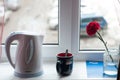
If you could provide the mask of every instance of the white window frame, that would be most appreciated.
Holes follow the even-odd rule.
[[[56,59],[56,55],[61,52],[63,52],[66,50],[64,49],[69,49],[71,52],[71,34],[70,36],[71,32],[71,15],[72,5],[71,7],[72,3],[72,0],[59,0],[59,6],[60,4],[59,11],[59,27],[60,25],[59,30],[59,39],[58,37],[59,41],[59,45],[43,45],[42,52],[43,58],[48,59]],[[3,61],[5,59],[6,60],[5,46],[3,44],[2,47],[2,57],[1,57]],[[12,45],[11,48],[11,56],[14,58],[13,56],[15,55],[15,48],[17,47],[16,45]]]
[[[85,51],[80,51],[80,46],[82,45],[79,45],[80,41],[80,0],[72,0],[72,9],[73,7],[72,12],[72,27],[71,31],[72,29],[71,33],[72,31],[71,35],[72,33],[71,37],[72,36],[71,40],[72,44],[71,43],[72,47],[71,46],[72,53],[75,53],[76,54],[75,59],[78,60],[95,60],[102,61],[103,59],[103,55],[104,51],[98,51],[100,50],[96,51],[87,51],[89,50]]]
[[[42,54],[44,59],[47,60],[56,60],[56,55],[61,52],[65,52],[66,48],[67,50],[68,48],[69,52],[73,53],[75,61],[76,60],[102,60],[102,55],[104,54],[97,54],[101,52],[80,51],[79,50],[79,38],[80,40],[79,33],[79,27],[78,27],[80,23],[79,24],[80,20],[80,15],[79,15],[80,13],[79,6],[80,8],[79,3],[80,3],[79,0],[59,0],[59,6],[60,4],[59,11],[59,38],[58,37],[59,41],[59,45],[43,45]],[[5,51],[5,47],[6,46],[2,45],[2,55],[1,60],[7,60],[6,54]],[[11,56],[14,58],[16,45],[12,45],[11,48]]]

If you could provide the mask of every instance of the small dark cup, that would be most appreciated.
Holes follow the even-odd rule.
[[[59,53],[57,56],[57,60],[56,67],[57,73],[62,76],[67,76],[71,74],[72,73],[73,63],[73,55],[71,53],[67,53],[67,57],[65,54],[66,53]]]

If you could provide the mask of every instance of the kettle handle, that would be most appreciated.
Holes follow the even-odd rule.
[[[15,40],[18,40],[18,34],[16,34],[15,32],[11,34],[6,40],[5,45],[5,49],[7,57],[9,61],[13,68],[15,68],[15,65],[12,61],[10,54],[10,47],[11,43]]]

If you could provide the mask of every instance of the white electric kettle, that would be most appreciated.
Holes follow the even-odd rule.
[[[42,50],[43,36],[41,35],[36,34],[27,32],[14,32],[10,34],[6,41],[5,46],[7,57],[10,63],[15,70],[14,73],[15,76],[22,77],[33,77],[41,75],[43,73],[42,66],[42,56],[41,54]],[[15,63],[13,63],[13,62],[10,55],[10,47],[11,43],[15,40],[17,40],[19,43],[17,47],[16,56]]]

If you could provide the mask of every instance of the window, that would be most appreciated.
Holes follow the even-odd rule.
[[[117,34],[119,34],[119,28],[120,30],[119,22],[120,16],[118,15],[120,11],[119,8],[120,4],[119,4],[118,0],[112,1],[114,0],[104,0],[106,1],[100,0],[101,1],[97,0],[98,1],[94,0],[75,0],[73,3],[73,11],[72,16],[73,14],[72,21],[72,49],[74,53],[79,53],[77,58],[80,59],[85,60],[83,59],[87,60],[86,59],[92,60],[90,59],[95,60],[102,60],[102,55],[104,54],[97,54],[100,53],[104,53],[104,46],[100,40],[98,38],[94,37],[88,37],[85,30],[85,25],[83,29],[81,25],[82,25],[86,24],[84,23],[81,24],[83,18],[88,17],[89,17],[92,15],[89,13],[99,13],[103,14],[102,19],[101,17],[102,21],[102,25],[105,25],[105,23],[107,23],[107,27],[105,26],[102,30],[101,28],[101,33],[105,33],[103,34],[102,35],[107,43],[109,47],[118,47],[120,40],[119,42],[119,38]],[[87,12],[89,14],[91,15],[87,16],[85,16]],[[98,3],[99,1],[99,5]],[[104,24],[103,23],[104,21]],[[81,56],[83,57],[80,57]]]
[[[85,34],[81,31],[80,25],[82,24],[80,22],[82,21],[81,16],[81,8],[79,7],[85,7],[85,5],[80,6],[82,0],[76,0],[72,1],[72,24],[71,31],[72,29],[71,36],[71,43],[72,41],[71,46],[72,44],[71,49],[74,54],[75,54],[75,58],[73,59],[82,60],[103,60],[103,52],[105,51],[99,51],[98,49],[96,50],[91,51],[91,48],[87,48],[87,50],[85,46],[83,51],[82,49],[84,48],[80,48],[85,45],[86,45],[86,41],[83,41],[83,43],[80,42],[81,38],[82,40],[81,34]],[[84,36],[83,39],[85,38]],[[83,30],[85,30],[84,28]]]
[[[72,19],[72,30],[71,28],[72,32],[71,31],[72,35],[72,44],[71,48],[72,46],[72,51],[78,55],[76,56],[76,60],[77,58],[83,60],[103,60],[102,54],[103,55],[104,51],[104,46],[101,42],[100,40],[95,37],[88,37],[86,34],[85,28],[83,29],[82,29],[81,25],[82,19],[80,19],[86,16],[83,16],[83,13],[89,13],[94,12],[94,10],[99,12],[97,13],[101,13],[104,14],[102,19],[103,19],[104,24],[106,20],[107,24],[107,28],[103,28],[104,30],[100,31],[104,33],[104,32],[106,33],[101,35],[104,37],[105,41],[109,42],[108,43],[108,46],[111,47],[118,47],[119,43],[119,38],[117,34],[119,34],[119,24],[120,20],[119,22],[120,16],[118,15],[119,13],[119,8],[120,4],[119,4],[118,0],[115,1],[111,0],[110,1],[106,0],[105,1],[101,0],[102,1],[96,0],[98,1],[94,0],[74,0],[72,3],[73,8]],[[93,11],[92,12],[90,8],[92,8]],[[99,3],[99,4],[96,3],[100,2]],[[105,4],[106,2],[107,4],[107,5]],[[101,54],[98,53],[103,53]],[[80,53],[78,54],[76,53]],[[94,8],[96,9],[93,9]],[[82,12],[83,11],[85,12]],[[83,36],[84,35],[86,36]],[[81,56],[83,57],[80,57]]]
[[[80,6],[80,15],[81,13],[80,18],[81,19],[80,26],[80,35],[81,33],[80,40],[79,45],[80,45],[79,49],[82,50],[102,50],[104,49],[104,45],[103,44],[98,38],[94,36],[95,37],[91,37],[87,36],[85,29],[86,25],[90,22],[95,20],[99,22],[101,26],[101,33],[105,41],[107,41],[108,48],[109,47],[118,47],[120,43],[120,36],[119,38],[120,30],[119,32],[120,28],[120,15],[119,17],[120,11],[119,7],[120,5],[119,0],[104,0],[106,1],[102,0],[81,0],[81,1],[80,5],[84,5],[85,6]],[[94,43],[91,43],[92,42]]]
[[[65,51],[67,49],[69,49],[71,52],[71,20],[72,4],[72,0],[59,0],[56,2],[57,0],[51,0],[47,1],[41,0],[31,0],[27,1],[23,0],[20,0],[20,3],[18,7],[19,8],[13,8],[13,6],[8,9],[6,9],[7,5],[6,1],[5,4],[5,12],[9,11],[6,15],[5,13],[5,17],[8,17],[9,15],[9,19],[6,19],[5,26],[4,25],[3,43],[4,43],[6,38],[10,32],[14,31],[25,30],[41,32],[43,34],[45,34],[44,44],[46,44],[47,45],[43,45],[43,51],[42,49],[43,57],[46,59],[56,59],[56,55],[57,53]],[[12,57],[14,57],[14,56],[16,45],[12,45],[11,47]],[[4,44],[3,46],[3,52],[2,57],[6,57],[4,50]],[[53,22],[57,23],[56,24],[53,29],[52,25],[51,28],[49,22],[53,25],[55,24]],[[50,15],[51,12],[52,19],[51,22],[48,18]],[[13,3],[14,2],[10,2],[9,5]],[[54,17],[52,14],[56,15]],[[4,0],[7,1],[9,2],[9,0]],[[46,31],[43,30],[47,29],[46,30]],[[42,15],[41,13],[42,11]],[[47,14],[48,16],[46,16]],[[52,11],[53,9],[53,12]],[[28,27],[25,27],[26,26]],[[57,45],[54,45],[55,44]]]
[[[31,30],[40,32],[39,31],[39,30],[33,26],[43,25],[45,20],[47,24],[46,23],[47,27],[49,22],[53,25],[54,25],[56,26],[52,27],[54,26],[47,28],[47,31],[44,31],[41,29],[42,34],[47,33],[46,39],[43,44],[48,43],[45,45],[43,45],[43,56],[45,57],[49,57],[45,59],[47,59],[54,58],[52,57],[57,58],[55,57],[57,53],[65,51],[65,49],[69,49],[69,51],[75,54],[75,59],[85,60],[87,59],[98,60],[98,58],[101,59],[102,54],[95,54],[92,52],[85,52],[84,54],[84,51],[89,51],[93,50],[99,51],[99,47],[101,51],[102,48],[103,50],[103,46],[100,41],[95,38],[97,37],[89,38],[84,36],[83,38],[81,35],[86,34],[84,30],[86,29],[82,29],[81,24],[81,22],[85,21],[85,23],[84,24],[88,22],[89,20],[84,19],[80,19],[84,16],[81,15],[81,12],[85,10],[85,13],[86,11],[90,12],[90,10],[86,10],[84,9],[89,8],[88,6],[90,6],[90,3],[94,3],[94,0],[90,1],[84,0],[58,0],[58,2],[52,3],[53,2],[57,0],[49,0],[46,4],[44,1],[40,0],[35,0],[34,3],[30,1],[34,1],[32,0],[25,3],[24,3],[25,1],[24,0],[20,0],[22,4],[21,5],[21,6],[17,11],[13,11],[11,15],[9,20],[5,23],[3,39],[3,43],[5,39],[6,36],[7,38],[8,33],[11,33],[8,31],[7,33],[7,30],[16,31],[17,30],[22,30],[24,29],[25,23],[27,21],[28,24],[27,25],[32,27],[25,28],[27,29],[25,30]],[[115,22],[118,25],[115,21],[117,21],[118,16],[116,16],[118,13],[118,8],[115,9],[117,10],[116,15],[114,14],[111,15],[115,17],[113,19],[109,14],[104,17],[104,18],[100,16],[95,18],[90,19],[90,21],[92,20],[96,20],[100,22],[101,23],[103,23],[104,19],[107,23],[110,21],[111,21],[111,23],[106,25],[111,26]],[[54,13],[54,11],[59,13],[55,14],[51,21],[48,19],[46,20],[47,17],[43,16],[44,15],[48,14],[46,13]],[[39,2],[39,3],[43,2],[45,5],[43,6],[52,6],[47,8],[41,7],[36,6],[38,5],[33,5],[34,4]],[[94,42],[95,45],[91,46],[89,46],[89,45],[94,38],[97,42]],[[119,40],[116,34],[116,32],[118,33],[120,31],[118,30],[114,33],[108,33],[110,34],[114,34],[116,39]],[[17,29],[10,28],[10,27],[19,26],[23,26]],[[104,8],[106,9],[102,12],[105,14],[107,10],[109,8]],[[47,9],[48,11],[42,15],[40,12],[42,12],[46,11]],[[14,14],[18,15],[19,11],[21,13],[17,18]],[[105,6],[98,9],[97,10],[101,11]],[[26,17],[30,15],[30,16],[35,16],[34,18],[33,20],[31,17]],[[81,1],[87,2],[87,6],[88,5],[87,7],[86,4],[82,4],[83,2]],[[118,5],[115,6],[117,7],[119,6],[117,2],[118,1],[113,2]],[[111,35],[110,37],[106,37],[107,39],[111,38],[113,41],[112,37],[113,38]],[[31,11],[33,8],[33,11],[37,11],[38,13],[35,13]],[[35,18],[36,19],[40,21],[38,22],[34,21]],[[110,10],[108,10],[108,13],[110,13],[113,8]],[[57,6],[58,8],[54,7],[56,8],[54,10],[53,6]],[[13,25],[11,24],[15,23],[12,21],[18,21]],[[110,5],[108,5],[108,7],[112,4],[111,0],[110,1]],[[22,12],[19,10],[23,8],[24,9]],[[117,28],[111,27],[112,28],[111,30],[114,28],[115,31],[116,29]],[[49,36],[53,35],[54,39]],[[14,48],[12,48],[11,51],[14,51]],[[52,4],[48,4],[49,1]],[[16,47],[16,45],[13,45],[13,47]],[[118,28],[119,27],[115,25],[115,27],[116,27]],[[25,6],[25,8],[21,7],[23,6]],[[29,13],[25,15],[24,15],[25,13]],[[115,20],[113,22],[110,20]],[[55,22],[57,24],[55,25],[54,22]],[[34,6],[30,6],[31,4]],[[112,11],[113,13],[116,11]],[[31,25],[31,21],[33,22]],[[41,11],[38,10],[42,9],[41,10]],[[41,20],[42,18],[43,20],[43,21]],[[26,21],[22,21],[25,20],[27,20]],[[42,26],[43,28],[44,30],[44,27]],[[108,31],[104,31],[107,32],[109,32]],[[49,42],[50,45],[48,45]],[[38,23],[41,23],[41,25],[40,24]],[[110,40],[105,40],[108,41]],[[57,45],[52,45],[55,44]],[[41,6],[40,4],[39,6]],[[97,8],[96,6],[95,8]],[[35,15],[37,15],[36,17]],[[106,29],[108,30],[108,28]],[[59,4],[56,4],[57,3]],[[52,5],[53,4],[55,5]],[[81,8],[82,7],[84,8]],[[53,12],[52,11],[53,9]],[[11,18],[12,17],[14,18]],[[49,32],[50,31],[52,32]]]
[[[3,36],[3,43],[4,43],[6,38],[11,32],[16,31],[23,31],[23,30],[27,31],[36,32],[44,35],[44,44],[58,44],[59,42],[59,38],[58,40],[59,36],[58,32],[59,30],[58,19],[58,12],[59,14],[58,9],[59,7],[58,0],[51,0],[47,1],[39,0],[28,0],[30,1],[26,0],[5,0],[5,16],[6,16],[5,20],[5,24],[4,31],[5,29]],[[56,29],[57,27],[58,29]]]

